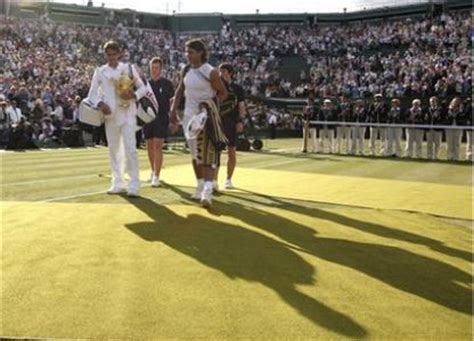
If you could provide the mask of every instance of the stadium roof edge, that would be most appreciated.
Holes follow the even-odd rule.
[[[54,7],[55,5],[73,7],[80,9],[99,10],[108,10],[134,12],[142,14],[153,14],[171,16],[235,16],[247,16],[251,15],[268,16],[275,16],[310,15],[327,16],[348,14],[353,15],[359,14],[362,15],[366,15],[372,12],[375,13],[379,12],[383,10],[394,11],[398,9],[407,9],[419,7],[424,7],[436,4],[436,2],[427,0],[427,2],[388,6],[383,6],[366,9],[343,12],[301,12],[281,13],[261,12],[257,14],[255,13],[231,13],[217,12],[195,13],[179,13],[169,14],[154,12],[148,12],[126,8],[98,7],[100,6],[89,7],[84,5],[55,2],[37,2],[19,3],[19,7],[39,7],[47,4]],[[472,7],[472,3],[471,0],[446,0],[441,3],[449,7],[457,7],[461,6]]]
[[[83,5],[54,2],[32,3],[17,3],[16,10],[12,10],[12,15],[21,18],[38,18],[47,11],[53,21],[73,22],[82,24],[106,25],[121,22],[126,26],[181,32],[220,31],[223,21],[228,19],[233,27],[247,27],[255,25],[266,25],[270,26],[279,25],[299,26],[309,24],[339,24],[379,20],[389,20],[410,17],[418,17],[435,12],[435,6],[442,6],[446,10],[461,10],[472,9],[471,0],[445,0],[441,5],[433,1],[415,4],[408,4],[395,6],[372,8],[364,10],[346,12],[318,13],[269,13],[229,14],[220,12],[200,13],[177,13],[169,14],[138,11],[128,8],[120,9],[96,6],[91,7]]]

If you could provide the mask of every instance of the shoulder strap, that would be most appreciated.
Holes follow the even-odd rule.
[[[180,83],[182,84],[183,90],[184,88],[184,79],[186,75],[189,71],[191,67],[191,66],[192,65],[188,64],[182,69]]]
[[[184,79],[187,74],[191,68],[191,66],[192,65],[188,64],[182,69],[181,76],[181,83],[182,81],[184,86]]]
[[[190,63],[189,65],[188,63],[183,69],[182,76],[183,80],[184,78],[189,71],[191,67]]]

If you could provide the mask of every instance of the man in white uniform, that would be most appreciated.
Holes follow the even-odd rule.
[[[112,185],[108,191],[109,194],[119,194],[125,192],[124,169],[125,160],[128,174],[130,178],[127,195],[131,197],[138,197],[140,185],[139,174],[139,167],[136,146],[136,116],[137,112],[136,101],[143,97],[147,90],[135,68],[120,62],[121,52],[119,45],[115,42],[109,40],[104,47],[107,64],[97,68],[93,76],[88,97],[88,101],[103,112],[105,119],[105,130],[109,148],[110,164],[112,172]],[[117,83],[121,77],[131,76],[136,91],[130,88],[118,93]]]
[[[185,98],[184,109],[184,116],[182,120],[183,129],[185,129],[192,118],[200,113],[200,104],[216,97],[221,101],[225,100],[228,95],[227,90],[219,75],[218,71],[207,62],[208,58],[208,53],[205,45],[200,39],[191,40],[186,43],[186,54],[189,64],[182,72],[181,80],[176,91],[175,96],[171,110],[170,119],[172,125],[176,125],[177,121],[177,109],[183,97]],[[201,201],[202,205],[206,207],[210,206],[212,202],[213,183],[215,170],[219,164],[217,160],[212,162],[199,160],[198,152],[202,152],[203,146],[198,146],[199,139],[188,139],[187,142],[191,151],[193,167],[197,181],[197,187],[193,198]]]
[[[385,156],[401,157],[402,153],[401,148],[401,140],[403,132],[402,128],[396,127],[391,126],[391,127],[386,128],[387,138],[387,147],[385,151],[386,152]],[[405,123],[405,117],[404,113],[401,108],[401,101],[397,98],[391,99],[391,106],[387,116],[387,123],[397,125]]]

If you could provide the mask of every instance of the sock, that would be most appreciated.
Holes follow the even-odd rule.
[[[212,191],[213,187],[213,182],[211,181],[205,181],[204,186],[204,190],[211,191]]]
[[[197,179],[197,185],[200,189],[201,188],[204,186],[204,179]]]

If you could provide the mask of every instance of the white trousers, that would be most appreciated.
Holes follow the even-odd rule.
[[[467,130],[467,137],[466,156],[466,160],[469,160],[474,161],[473,155],[472,152],[474,143],[473,136],[473,131],[471,130]]]
[[[340,154],[342,149],[343,142],[343,138],[345,140],[346,152],[347,153],[349,153],[350,145],[350,140],[351,142],[350,136],[351,130],[349,126],[338,126],[336,129],[337,134],[336,141],[336,150],[338,154]]]
[[[422,145],[424,132],[422,129],[408,128],[406,129],[407,135],[406,152],[406,156],[410,158],[414,157],[413,156],[413,148],[415,144],[415,154],[416,158],[421,158],[422,156]]]
[[[325,127],[320,129],[320,146],[321,152],[325,151],[326,142],[327,142],[329,149],[329,153],[333,153],[334,149],[333,147],[334,137],[334,130]]]
[[[449,161],[459,161],[461,140],[463,131],[459,129],[446,129],[445,132],[448,152],[447,153],[447,157]]]
[[[363,154],[365,146],[364,147],[365,135],[366,127],[356,126],[352,127],[351,128],[351,133],[352,141],[351,150],[351,154],[356,155],[354,154],[359,154],[359,155]]]
[[[385,155],[387,147],[386,142],[387,144],[387,135],[386,128],[374,127],[370,127],[370,150],[372,155],[376,155],[376,141],[378,137],[382,142],[382,144],[381,155]]]
[[[401,157],[402,153],[401,143],[402,135],[402,128],[387,128],[387,136],[388,134],[387,143],[387,148],[383,151],[385,152],[385,156],[396,155],[397,157]]]
[[[317,135],[316,128],[309,128],[307,146],[308,151],[316,152],[318,151],[317,142]],[[306,129],[307,128],[303,127],[303,136],[306,137]],[[304,148],[304,139],[303,141],[303,150]]]
[[[139,170],[138,156],[136,146],[136,124],[124,124],[119,126],[112,122],[106,122],[105,127],[106,134],[109,150],[110,165],[112,173],[112,186],[119,188],[125,188],[125,181],[124,176],[126,163],[126,169],[130,179],[129,184],[129,190],[137,191],[140,187]]]
[[[435,160],[437,160],[439,156],[439,151],[442,139],[442,131],[429,130],[428,132],[427,130],[427,155],[428,159]]]

